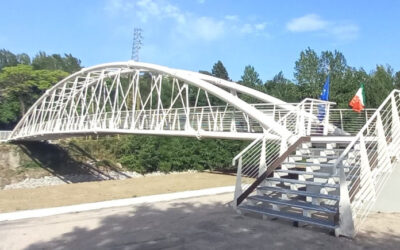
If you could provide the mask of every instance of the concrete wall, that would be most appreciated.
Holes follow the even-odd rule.
[[[398,163],[396,168],[393,171],[390,177],[379,196],[372,210],[372,211],[377,212],[400,212],[400,163]]]

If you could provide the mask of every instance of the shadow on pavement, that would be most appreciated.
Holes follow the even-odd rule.
[[[300,228],[292,227],[289,222],[278,220],[263,220],[247,216],[238,215],[228,205],[220,203],[207,204],[174,202],[162,206],[155,204],[142,205],[135,208],[128,208],[124,211],[109,215],[101,219],[98,227],[91,229],[82,224],[73,228],[68,232],[46,242],[38,242],[31,245],[26,249],[147,249],[336,249],[397,249],[400,245],[399,232],[391,231],[375,233],[371,231],[359,235],[357,239],[353,240],[341,237],[337,238],[330,235],[325,231],[309,227]]]

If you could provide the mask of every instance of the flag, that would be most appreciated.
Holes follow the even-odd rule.
[[[366,102],[365,96],[364,85],[365,84],[361,83],[360,87],[353,98],[352,99],[349,104],[350,108],[351,106],[353,110],[357,112],[361,112],[364,109],[365,105],[365,100]]]
[[[323,88],[322,92],[320,96],[320,100],[328,101],[329,100],[330,84],[330,79],[329,75],[328,75],[324,85]],[[325,108],[325,104],[322,104],[318,105],[318,114],[317,116],[320,121],[322,121],[324,118],[326,113]]]
[[[330,84],[330,79],[329,75],[328,75],[324,85],[323,88],[322,92],[320,96],[320,99],[323,100],[327,101],[329,100]]]

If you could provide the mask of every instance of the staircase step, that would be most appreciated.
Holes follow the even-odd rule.
[[[342,152],[346,149],[344,148],[332,148],[332,149],[320,147],[309,147],[307,148],[300,148],[297,150],[304,150],[319,151],[327,150],[332,151]]]
[[[251,212],[264,215],[276,217],[293,221],[316,225],[321,227],[328,228],[333,230],[337,228],[337,226],[330,222],[318,219],[311,218],[300,215],[285,212],[272,210],[272,209],[261,208],[256,206],[244,205],[242,205],[237,208],[244,211]]]
[[[335,163],[320,163],[304,162],[285,162],[281,164],[284,165],[290,165],[305,166],[309,166],[322,167],[326,167],[333,168],[334,164]]]
[[[328,156],[312,155],[305,154],[303,155],[291,155],[288,157],[297,157],[308,158],[312,158],[319,159],[317,158],[326,159],[336,159],[340,156],[334,156],[330,155]]]
[[[339,188],[339,184],[322,183],[309,181],[303,181],[294,179],[278,178],[266,178],[267,181],[271,181],[278,182],[295,184],[308,185],[324,187],[333,188]]]
[[[298,170],[286,170],[278,169],[273,172],[282,173],[292,174],[303,175],[312,175],[316,177],[329,178],[338,177],[329,173],[317,172],[304,171]]]
[[[264,195],[254,195],[256,196],[252,196],[248,197],[248,199],[258,201],[265,202],[278,205],[282,205],[300,208],[302,209],[323,212],[332,214],[336,214],[337,213],[337,209],[335,207],[331,207],[312,204],[307,202],[301,202],[294,200],[285,200],[278,198],[274,198]]]
[[[276,192],[281,193],[292,195],[295,195],[307,197],[318,198],[330,200],[335,200],[337,201],[341,198],[337,195],[325,194],[318,193],[314,193],[300,190],[295,190],[283,188],[267,186],[260,186],[262,187],[258,187],[257,190],[266,191]]]

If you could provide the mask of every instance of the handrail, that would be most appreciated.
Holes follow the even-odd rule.
[[[339,226],[338,230],[340,234],[352,237],[356,234],[359,227],[368,214],[384,184],[387,180],[393,166],[393,160],[388,152],[398,149],[399,137],[400,133],[399,126],[399,98],[400,90],[393,90],[386,98],[353,139],[339,157],[334,164],[334,168],[341,173],[339,179],[340,187],[339,214]],[[393,141],[395,138],[396,144],[389,145],[387,141]],[[387,133],[389,129],[393,131]],[[395,132],[391,129],[396,128]],[[389,146],[394,147],[390,150]],[[373,143],[366,144],[373,141]],[[350,158],[355,160],[349,160]]]
[[[236,160],[237,160],[250,148],[264,137],[264,135],[263,135],[259,137],[253,141],[247,146],[239,153],[234,157],[232,161],[232,165],[235,165]]]
[[[301,137],[294,143],[280,156],[268,167],[266,171],[255,180],[237,199],[237,201],[236,206],[240,205],[243,200],[258,187],[259,184],[266,178],[279,166],[283,163],[283,162],[289,155],[290,154],[295,151],[298,146],[303,143],[308,142],[311,140],[309,136],[305,136]]]
[[[258,178],[255,175],[259,172],[259,175],[263,174],[264,168],[268,168],[271,164],[293,144],[302,136],[308,136],[315,132],[312,124],[321,124],[321,122],[313,112],[317,111],[318,105],[324,105],[329,107],[329,103],[325,103],[324,101],[307,98],[301,102],[291,111],[287,113],[276,122],[287,128],[293,135],[287,137],[277,136],[275,142],[267,143],[263,141],[266,140],[266,134],[270,133],[270,130],[264,130],[263,136],[256,139],[236,156],[233,159],[232,164],[238,166],[237,171],[237,178],[235,192],[235,202],[237,198],[242,195],[242,188],[247,189],[250,184],[243,185],[241,178],[242,175],[252,178]],[[268,157],[268,162],[266,162],[267,158],[266,153],[275,155],[272,157]],[[270,147],[273,144],[278,146],[275,150]],[[269,152],[263,152],[267,146]],[[256,163],[258,157],[260,161],[260,165]],[[259,171],[255,170],[257,164],[259,167]],[[280,141],[280,146],[276,144]],[[324,120],[328,119],[327,115]],[[245,160],[241,158],[246,157]]]
[[[358,141],[365,130],[367,130],[369,126],[378,115],[379,113],[383,108],[389,100],[393,94],[397,92],[400,93],[400,90],[393,90],[385,99],[382,103],[361,129],[360,130],[354,138],[346,148],[340,156],[336,161],[334,166],[337,167],[337,166],[344,158],[349,152],[351,149],[356,143]]]

